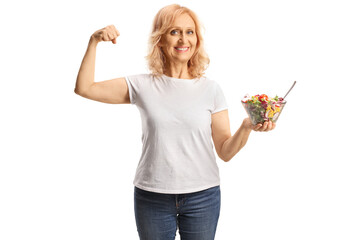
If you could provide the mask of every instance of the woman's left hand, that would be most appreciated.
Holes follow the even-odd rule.
[[[256,125],[254,125],[252,124],[250,119],[249,118],[245,118],[247,119],[244,119],[244,124],[249,128],[255,131],[262,132],[267,132],[272,130],[276,127],[276,123],[275,123],[271,121],[266,121],[262,124],[260,123]]]

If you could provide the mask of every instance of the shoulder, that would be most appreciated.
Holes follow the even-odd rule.
[[[129,75],[124,78],[127,80],[127,81],[135,86],[141,86],[147,83],[150,83],[151,81],[154,77],[152,74],[136,74],[132,75]]]
[[[213,85],[217,82],[215,80],[211,79],[210,78],[206,76],[203,76],[199,78],[196,80],[207,84],[208,85]]]
[[[126,78],[131,79],[138,79],[143,80],[152,79],[154,77],[153,74],[146,74],[142,73],[144,74],[135,74],[126,76]]]
[[[221,90],[220,84],[215,80],[207,77],[203,77],[200,79],[203,79],[207,84],[209,86],[215,91],[220,88]]]
[[[199,79],[202,79],[210,83],[211,84],[215,85],[218,84],[218,81],[210,77],[204,76],[203,76]]]

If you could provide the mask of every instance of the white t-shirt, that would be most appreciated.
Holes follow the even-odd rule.
[[[174,193],[179,194],[200,191],[220,184],[219,172],[213,148],[211,125],[211,114],[224,110],[228,108],[224,94],[218,83],[205,77],[197,79],[182,79],[172,78],[164,75],[157,77],[151,74],[141,74],[125,77],[128,85],[131,104],[135,104],[140,112],[142,124],[142,138],[143,146],[134,181],[135,186],[144,190],[161,193]]]

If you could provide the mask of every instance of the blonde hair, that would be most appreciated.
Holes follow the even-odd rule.
[[[165,57],[158,45],[162,36],[164,35],[171,26],[176,17],[186,12],[193,20],[195,24],[195,30],[197,38],[197,45],[194,54],[188,62],[188,70],[190,75],[195,78],[198,78],[204,75],[204,72],[208,66],[210,61],[204,49],[203,38],[201,32],[201,25],[195,13],[189,9],[183,6],[177,4],[173,4],[161,8],[155,17],[153,22],[151,34],[149,40],[149,45],[148,54],[146,57],[150,71],[155,75],[159,75],[164,73],[165,67]]]

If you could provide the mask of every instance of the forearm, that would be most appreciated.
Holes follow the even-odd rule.
[[[252,130],[245,122],[243,122],[239,129],[238,129],[234,135],[226,140],[223,145],[221,149],[221,155],[224,161],[230,161],[245,145]]]
[[[82,92],[89,88],[94,82],[95,70],[95,65],[96,53],[97,41],[96,41],[91,37],[89,41],[88,47],[85,54],[80,67],[77,78],[76,83],[75,92],[78,93]]]

